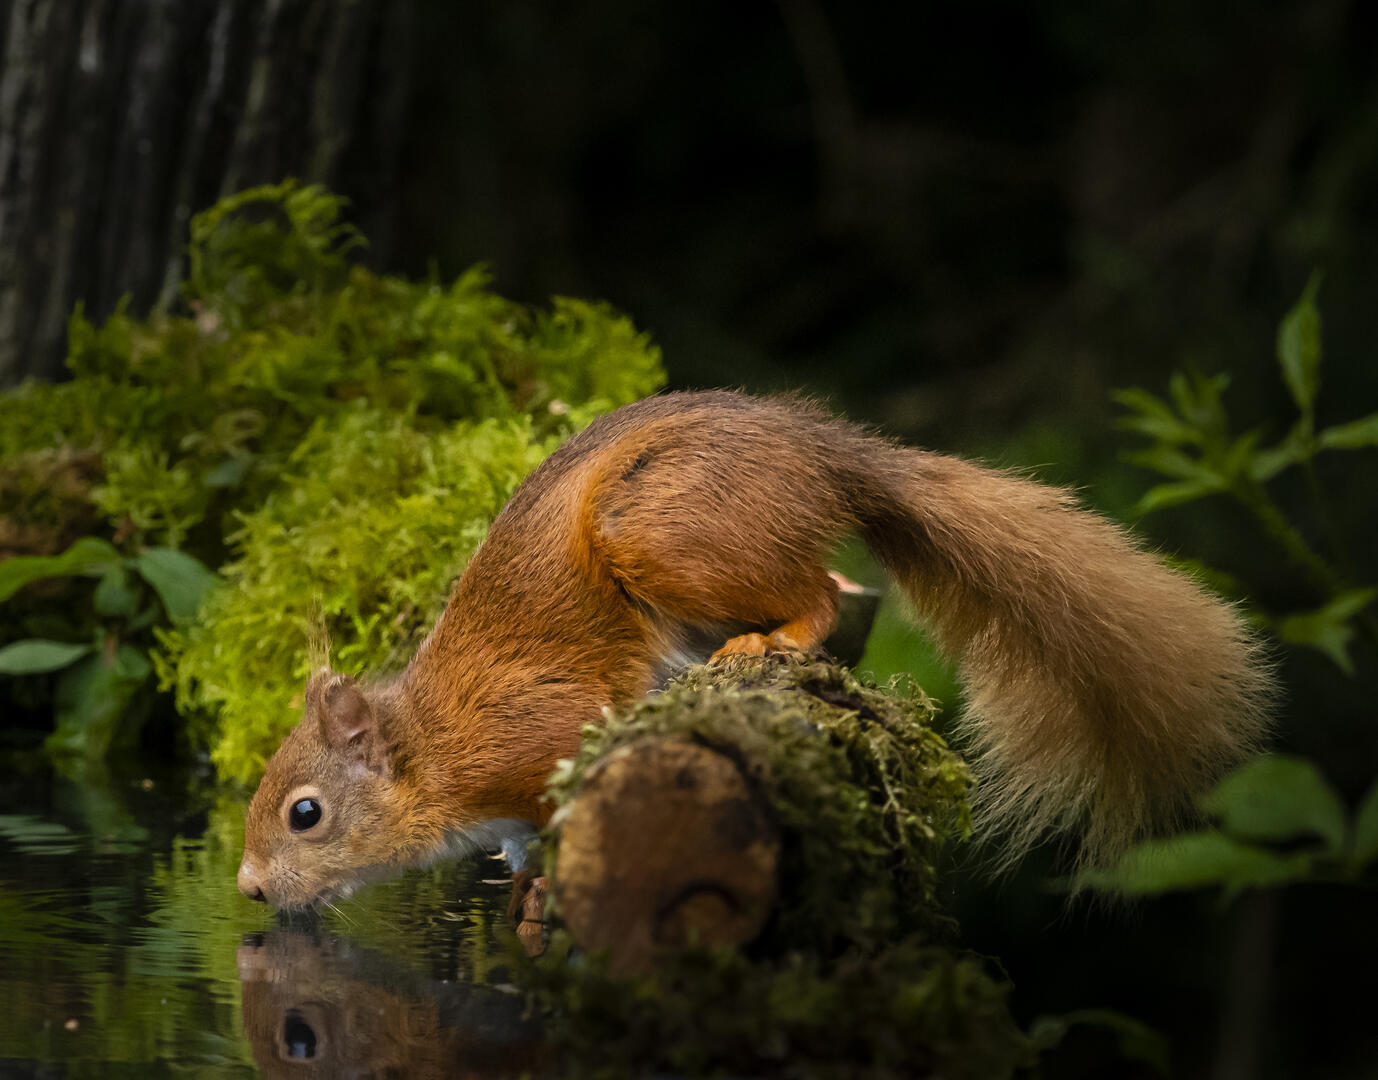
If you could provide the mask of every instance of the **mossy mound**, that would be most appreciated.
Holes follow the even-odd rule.
[[[843,667],[773,657],[695,668],[660,692],[610,715],[605,725],[587,730],[580,753],[551,779],[551,795],[562,808],[572,803],[599,762],[622,748],[655,739],[687,739],[731,757],[763,795],[781,835],[780,878],[776,910],[759,938],[741,949],[690,947],[662,956],[651,974],[624,977],[610,974],[604,956],[580,951],[567,930],[556,929],[546,955],[525,969],[536,998],[551,1014],[553,1031],[571,1048],[576,1073],[607,1076],[662,1068],[685,1074],[728,1073],[781,1076],[1002,1076],[1030,1058],[1032,1046],[1008,1015],[1005,983],[988,975],[980,961],[948,946],[956,927],[937,906],[937,856],[943,841],[968,832],[967,767],[931,728],[932,704],[915,688],[869,686]],[[547,872],[560,888],[560,811],[556,811],[547,848]]]
[[[652,393],[664,383],[657,349],[628,320],[602,304],[560,298],[538,311],[495,295],[478,267],[449,282],[379,275],[351,262],[363,239],[344,219],[345,201],[322,188],[287,182],[235,194],[191,220],[188,277],[170,308],[141,319],[122,306],[99,325],[77,310],[69,323],[69,382],[30,382],[0,394],[0,556],[53,557],[94,538],[104,554],[100,567],[70,559],[11,597],[0,581],[0,646],[39,638],[50,654],[108,653],[110,640],[138,651],[137,676],[119,681],[128,708],[113,705],[110,689],[54,662],[0,665],[0,702],[43,714],[81,690],[88,715],[107,718],[130,742],[154,697],[148,659],[156,660],[161,690],[174,689],[192,749],[209,749],[222,776],[250,782],[301,711],[295,701],[309,669],[308,629],[322,623],[334,646],[333,666],[351,674],[399,663],[441,610],[450,584],[515,486],[558,443],[600,413]],[[112,605],[91,579],[151,547],[170,548],[218,573],[231,587],[206,591],[206,608],[172,620],[136,575]],[[88,753],[116,740],[86,740]]]

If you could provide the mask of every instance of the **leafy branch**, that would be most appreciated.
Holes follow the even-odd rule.
[[[1321,318],[1315,301],[1321,278],[1313,274],[1300,299],[1279,325],[1276,358],[1299,415],[1286,435],[1273,446],[1264,446],[1261,427],[1234,436],[1223,400],[1229,376],[1176,373],[1170,381],[1168,400],[1136,387],[1115,392],[1114,398],[1129,411],[1119,425],[1154,440],[1148,448],[1129,455],[1129,461],[1172,478],[1147,490],[1134,509],[1142,514],[1217,494],[1229,496],[1250,513],[1265,535],[1281,548],[1290,563],[1301,571],[1324,600],[1318,608],[1273,619],[1273,628],[1283,640],[1320,649],[1348,675],[1354,672],[1349,650],[1356,628],[1378,647],[1378,626],[1367,609],[1378,593],[1376,587],[1356,585],[1311,546],[1269,492],[1268,483],[1290,467],[1306,470],[1308,485],[1323,517],[1325,504],[1313,462],[1321,452],[1378,447],[1378,412],[1317,431],[1315,417],[1322,357]]]

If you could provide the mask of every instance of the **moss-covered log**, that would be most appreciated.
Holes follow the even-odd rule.
[[[955,928],[936,903],[937,856],[944,841],[967,830],[967,768],[931,728],[932,706],[920,692],[868,687],[841,666],[773,657],[699,668],[587,733],[581,752],[551,782],[557,809],[548,837],[546,871],[554,894],[552,948],[525,972],[558,1033],[590,1074],[662,1068],[685,1074],[722,1070],[754,1075],[1006,1076],[1031,1055],[1030,1044],[1007,1014],[1004,985],[950,944]]]
[[[931,728],[932,704],[919,692],[884,691],[862,684],[843,667],[773,657],[701,667],[587,733],[580,754],[551,781],[555,802],[551,871],[559,906],[576,903],[575,922],[588,928],[588,943],[640,950],[628,944],[630,912],[620,902],[584,920],[588,894],[633,891],[650,906],[639,916],[654,921],[667,900],[651,883],[664,877],[722,883],[724,894],[771,898],[776,888],[729,884],[729,878],[769,877],[778,865],[779,890],[774,920],[759,925],[784,947],[804,945],[824,955],[845,944],[877,946],[901,932],[929,928],[934,919],[935,856],[943,840],[967,829],[967,767]],[[751,861],[751,873],[722,868],[732,859]]]

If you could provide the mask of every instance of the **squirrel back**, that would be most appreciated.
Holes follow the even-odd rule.
[[[1123,531],[1053,487],[877,437],[806,402],[711,392],[662,395],[619,409],[575,435],[522,484],[471,561],[434,630],[399,679],[376,687],[325,675],[308,696],[307,716],[274,757],[249,813],[241,889],[279,903],[305,903],[392,868],[455,851],[486,822],[543,819],[543,781],[605,706],[641,696],[668,672],[704,656],[816,647],[835,621],[838,591],[824,560],[842,535],[858,532],[959,666],[969,699],[961,723],[975,754],[977,819],[1006,835],[1012,857],[1059,824],[1082,820],[1082,859],[1102,862],[1146,831],[1177,818],[1203,786],[1262,738],[1270,679],[1259,647],[1234,609],[1145,551]],[[337,806],[369,805],[370,836],[349,835],[350,856],[326,858],[290,821],[304,790],[326,775],[347,787],[328,796]]]

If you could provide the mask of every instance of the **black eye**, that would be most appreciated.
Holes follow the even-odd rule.
[[[322,810],[318,801],[312,798],[304,798],[294,804],[289,813],[290,825],[294,831],[303,831],[312,828],[321,820]]]

